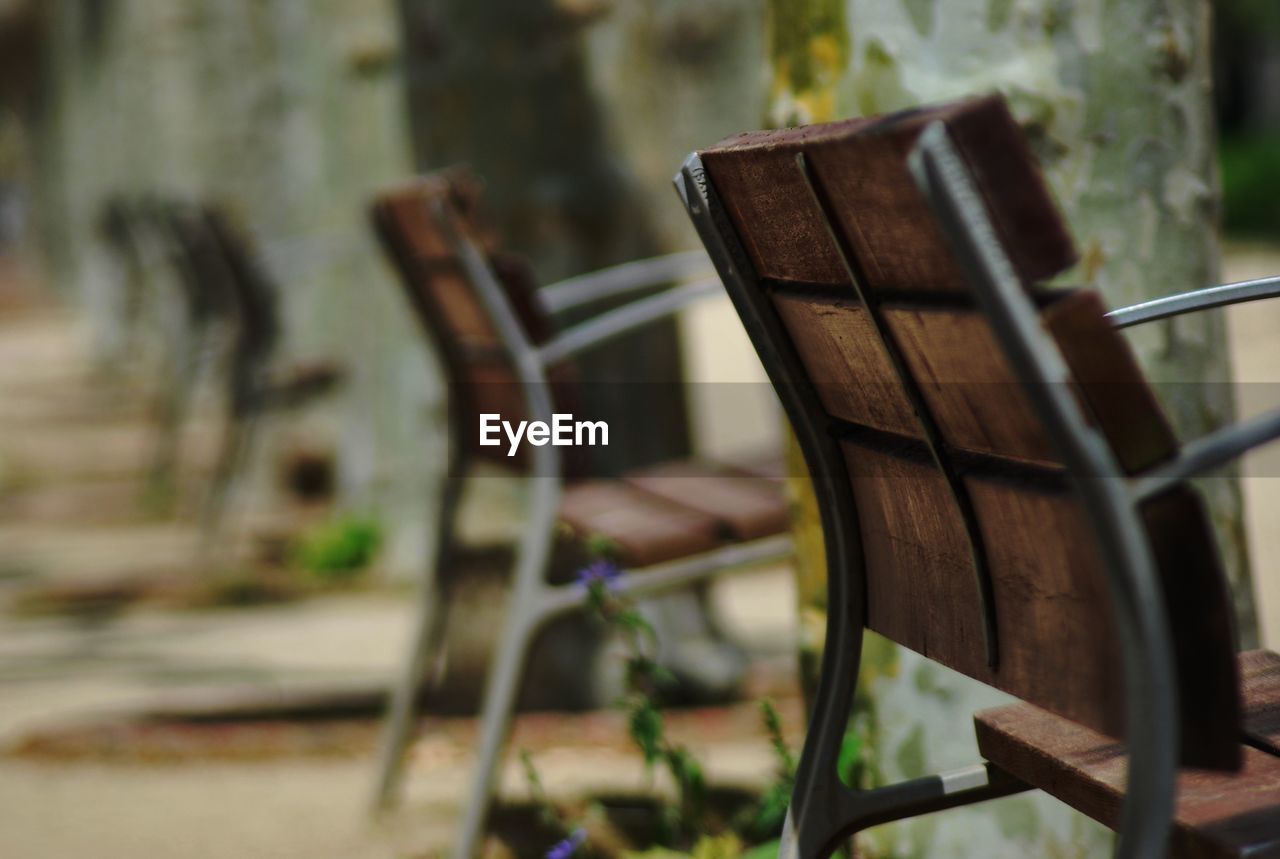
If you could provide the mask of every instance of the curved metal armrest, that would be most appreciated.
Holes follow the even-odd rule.
[[[671,289],[602,314],[566,330],[550,341],[542,345],[538,352],[543,366],[551,365],[569,356],[603,343],[637,328],[668,316],[697,300],[719,292],[721,285],[719,278],[703,280]]]
[[[1156,299],[1108,312],[1107,317],[1116,328],[1123,328],[1147,322],[1214,308],[1276,297],[1280,297],[1280,276],[1221,285]]]
[[[1280,409],[1275,409],[1254,418],[1221,428],[1186,445],[1175,459],[1135,479],[1134,492],[1140,497],[1150,497],[1180,482],[1203,474],[1238,458],[1250,450],[1280,438]]]
[[[586,304],[675,281],[713,274],[714,270],[706,253],[700,250],[671,254],[627,263],[563,280],[539,289],[538,294],[545,310],[553,314]]]

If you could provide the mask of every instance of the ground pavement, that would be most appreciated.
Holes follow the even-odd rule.
[[[467,772],[475,726],[471,718],[432,719],[411,752],[406,800],[400,809],[374,822],[366,817],[377,723],[368,718],[191,725],[139,722],[138,713],[158,707],[197,707],[250,691],[292,692],[319,688],[378,689],[390,679],[409,631],[411,606],[404,588],[371,587],[258,608],[192,609],[183,586],[198,576],[190,497],[180,497],[177,517],[146,514],[138,500],[152,440],[144,384],[94,373],[86,356],[82,327],[73,313],[41,302],[0,303],[0,857],[385,857],[434,855],[447,847]],[[648,784],[637,758],[620,739],[623,727],[615,713],[530,715],[521,720],[513,744],[531,749],[553,794],[566,797],[586,789],[639,790]],[[717,596],[727,624],[767,656],[752,673],[753,691],[780,692],[789,733],[797,735],[801,719],[790,676],[790,581],[783,570],[767,571],[721,584]],[[673,718],[671,731],[703,754],[713,780],[753,785],[767,778],[773,762],[751,704],[685,713]],[[206,410],[188,440],[182,484],[195,497],[217,434]],[[71,595],[110,596],[122,588],[158,591],[137,605]],[[527,792],[514,764],[503,775],[504,790],[518,798]],[[64,610],[55,612],[31,594],[61,596]]]

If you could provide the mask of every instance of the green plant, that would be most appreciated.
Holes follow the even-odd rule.
[[[780,717],[772,701],[764,700],[759,703],[764,729],[774,751],[777,767],[774,778],[753,807],[744,811],[734,822],[734,829],[753,841],[759,841],[777,833],[782,828],[794,787],[797,764],[795,756],[783,737]]]
[[[1280,235],[1280,207],[1272,190],[1280,183],[1280,137],[1275,132],[1249,135],[1235,135],[1222,138],[1220,146],[1223,198],[1223,225],[1227,233],[1242,236],[1275,238]]]
[[[578,582],[586,591],[588,608],[625,642],[625,692],[618,705],[626,712],[630,739],[639,750],[650,773],[660,766],[669,774],[676,788],[676,802],[660,804],[657,846],[639,853],[625,853],[631,859],[690,856],[694,859],[764,855],[757,847],[748,851],[744,844],[757,844],[775,839],[783,824],[795,778],[796,758],[783,737],[780,715],[770,701],[760,702],[761,721],[777,758],[776,776],[755,803],[735,815],[728,825],[712,816],[707,806],[707,786],[702,766],[690,750],[667,737],[661,693],[674,679],[657,661],[657,634],[632,600],[614,587],[621,571],[612,561],[598,560],[579,571]],[[581,823],[569,823],[548,797],[530,755],[522,750],[521,759],[532,796],[542,819],[567,835],[546,854],[551,859],[567,859],[582,847],[590,847],[588,831]]]
[[[366,568],[373,560],[382,541],[382,530],[376,521],[363,518],[348,518],[325,524],[306,535],[297,542],[292,553],[294,565],[319,581],[330,583],[350,580]]]

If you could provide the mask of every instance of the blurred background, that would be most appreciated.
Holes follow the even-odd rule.
[[[484,181],[484,209],[506,248],[527,256],[543,285],[625,261],[699,247],[669,181],[687,153],[742,130],[823,121],[999,89],[1027,130],[1084,251],[1077,276],[1098,284],[1112,304],[1280,272],[1280,8],[1270,0],[1109,4],[1060,0],[176,0],[0,0],[0,856],[425,856],[447,852],[474,741],[473,704],[501,614],[502,548],[520,530],[525,482],[486,467],[466,486],[460,528],[471,559],[452,575],[448,670],[409,755],[405,802],[374,821],[366,816],[381,702],[409,644],[415,586],[436,553],[448,393],[437,349],[423,334],[368,222],[374,195],[417,174],[465,163]],[[787,446],[781,416],[729,303],[717,296],[595,353],[581,367],[591,412],[610,420],[615,439],[592,463],[604,475],[687,454],[719,458]],[[716,639],[748,657],[732,695],[670,713],[670,730],[701,755],[710,780],[758,793],[771,784],[776,763],[754,713],[758,698],[776,700],[786,741],[797,748],[804,731],[800,664],[812,664],[823,624],[821,570],[804,552],[816,524],[801,502],[795,515],[801,557],[717,583],[706,604]],[[599,629],[578,620],[543,649],[512,746],[531,750],[556,801],[657,791],[602,690],[612,665]],[[1145,329],[1132,341],[1185,436],[1280,404],[1280,307],[1255,306]],[[883,750],[864,764],[882,781],[972,760],[965,713],[990,694],[886,645],[874,648],[861,730]],[[1239,479],[1206,479],[1247,643],[1280,644],[1280,453],[1253,454]],[[1085,855],[1105,838],[1053,801],[1018,798],[868,837],[867,856]],[[182,225],[204,207],[226,215],[231,265],[244,265],[255,291],[234,311],[199,291],[199,253]],[[268,378],[280,407],[250,415],[234,347],[248,324],[258,335],[254,378]],[[511,804],[528,803],[531,790],[513,754],[501,782]],[[490,851],[542,856],[546,842],[488,845]]]

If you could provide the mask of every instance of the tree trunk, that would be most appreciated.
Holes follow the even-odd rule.
[[[1215,140],[1211,113],[1207,5],[1203,0],[1147,0],[1131,3],[1062,4],[1048,0],[957,0],[945,3],[934,0],[809,0],[801,5],[772,0],[770,8],[773,79],[770,120],[779,126],[880,112],[996,89],[1005,94],[1029,136],[1079,242],[1083,261],[1071,279],[1098,284],[1113,306],[1216,283],[1217,264]],[[967,714],[1001,699],[996,693],[869,634],[854,729],[863,739],[862,781],[878,784],[976,761]],[[948,813],[874,831],[861,837],[862,855],[1095,855],[1104,836],[1077,816],[1032,797],[1017,797],[974,810]],[[1231,418],[1233,407],[1223,319],[1211,314],[1156,325],[1134,332],[1132,342],[1184,438],[1197,436]],[[1237,486],[1229,479],[1203,480],[1233,587],[1244,642],[1256,641]],[[825,587],[821,551],[810,551],[802,561],[802,612],[810,633],[821,630]],[[800,515],[797,531],[811,538],[817,524],[812,512]],[[816,664],[820,637],[808,636],[809,665]]]
[[[543,283],[664,251],[668,237],[681,231],[661,227],[626,158],[635,148],[610,139],[610,119],[617,107],[612,100],[632,80],[645,78],[625,58],[596,56],[604,78],[613,80],[604,98],[595,83],[585,32],[596,27],[598,39],[630,29],[609,4],[555,2],[551,0],[498,0],[480,5],[466,0],[401,0],[407,35],[412,126],[417,162],[423,170],[466,162],[487,181],[486,201],[508,244],[530,257]],[[677,387],[682,370],[675,325],[661,323],[596,351],[580,364],[587,409],[616,427],[608,448],[593,452],[598,466],[614,471],[685,453],[688,446],[684,404]],[[633,128],[624,120],[620,126],[628,135]]]

